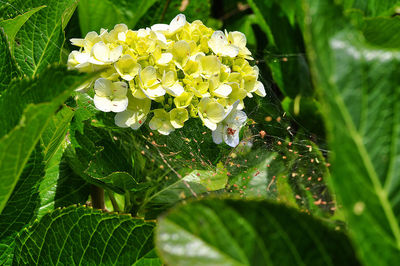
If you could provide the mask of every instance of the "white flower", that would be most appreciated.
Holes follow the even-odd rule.
[[[186,23],[186,18],[184,14],[179,14],[170,22],[169,26],[168,24],[156,24],[151,27],[151,30],[157,32],[159,31],[160,32],[167,34],[172,34],[174,33],[183,27]]]
[[[239,47],[236,46],[230,43],[225,35],[222,31],[215,31],[208,42],[208,44],[211,49],[215,54],[224,56],[235,57],[239,54]]]
[[[90,64],[89,62],[90,54],[86,53],[82,53],[78,51],[72,51],[69,55],[67,63],[69,69],[76,69],[84,71],[86,70],[87,71]]]
[[[117,113],[114,119],[117,126],[125,128],[130,127],[135,130],[141,127],[145,121],[150,110],[151,104],[151,100],[147,98],[143,99],[134,98],[133,96],[128,96],[129,102],[127,109],[123,112]]]
[[[110,64],[116,62],[121,56],[123,51],[123,47],[122,46],[118,46],[112,49],[111,49],[103,42],[101,41],[93,45],[91,52],[91,57],[89,60],[90,63],[97,65],[101,65]]]
[[[165,95],[166,91],[163,87],[161,83],[161,80],[157,77],[157,73],[156,69],[152,66],[148,66],[143,69],[144,70],[139,71],[139,83],[140,87],[145,95],[150,99],[155,99],[164,95]]]
[[[217,123],[221,122],[224,119],[225,113],[224,107],[215,100],[215,99],[207,97],[203,97],[205,98],[202,98],[198,106],[198,114],[200,118],[203,122],[205,126],[206,126],[211,130],[216,130],[217,128]]]
[[[94,88],[95,91],[94,102],[96,108],[104,112],[122,112],[127,108],[128,104],[128,99],[126,95],[127,93],[127,84],[124,82],[113,82],[104,78],[100,78],[95,81]]]
[[[229,109],[223,121],[218,124],[216,130],[212,131],[213,141],[217,144],[224,142],[228,145],[232,147],[236,147],[240,142],[239,137],[239,133],[241,128],[244,124],[246,122],[247,118],[246,114],[242,111],[238,110],[237,107],[240,101],[236,101]]]

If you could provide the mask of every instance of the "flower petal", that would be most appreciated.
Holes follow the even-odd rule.
[[[220,124],[219,123],[216,129],[217,130],[212,131],[212,136],[214,143],[219,144],[223,142],[223,134],[224,126]]]
[[[229,95],[232,91],[232,87],[226,84],[221,84],[215,91],[214,89],[214,94],[219,97],[225,98],[229,96]]]
[[[266,92],[263,84],[259,81],[257,81],[255,87],[256,88],[255,93],[260,96],[263,97],[267,96],[266,95]]]
[[[128,99],[126,96],[125,98],[121,98],[115,99],[111,101],[111,111],[116,113],[120,112],[125,111],[128,105]]]
[[[175,84],[170,87],[167,87],[166,90],[169,94],[175,97],[177,97],[181,95],[184,91],[184,89],[182,85],[180,83],[176,82]]]
[[[169,32],[172,33],[173,33],[184,26],[186,23],[186,18],[184,14],[178,14],[171,22],[169,26]]]
[[[101,97],[107,97],[112,95],[112,88],[113,86],[111,81],[107,79],[103,78],[100,78],[95,81],[94,88],[96,95],[100,96]]]
[[[94,104],[97,109],[104,112],[110,112],[112,108],[112,104],[111,100],[107,97],[103,97],[96,95],[94,95]]]

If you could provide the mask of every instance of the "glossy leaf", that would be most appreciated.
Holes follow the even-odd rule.
[[[169,265],[359,265],[349,241],[344,233],[330,229],[317,219],[288,207],[266,201],[243,201],[228,199],[222,200],[209,199],[200,201],[196,201],[174,208],[159,219],[156,234],[156,245],[159,253],[164,262]]]
[[[25,22],[34,14],[38,11],[45,7],[46,6],[41,6],[39,7],[33,8],[30,10],[24,13],[13,18],[4,20],[0,20],[0,27],[3,27],[4,31],[8,37],[11,47],[11,51],[14,45],[14,40],[17,33]]]
[[[16,185],[15,189],[7,202],[7,204],[0,215],[0,244],[8,248],[0,249],[0,265],[13,258],[14,242],[16,236],[25,226],[35,219],[37,210],[40,204],[40,198],[38,189],[39,187],[39,182],[44,174],[44,170],[43,157],[39,148],[36,148],[33,152],[29,160],[26,165],[21,177]]]
[[[305,22],[307,50],[312,67],[314,81],[323,97],[325,119],[329,133],[329,145],[332,150],[331,160],[333,189],[337,194],[348,221],[352,238],[365,265],[396,264],[400,257],[400,203],[399,198],[400,172],[396,170],[400,165],[400,92],[399,88],[400,80],[399,70],[400,64],[400,52],[372,47],[364,41],[362,34],[345,19],[342,7],[334,4],[333,1],[307,1],[303,3],[306,11]],[[319,23],[309,23],[317,19]]]
[[[85,76],[74,72],[67,72],[64,67],[52,67],[35,79],[25,79],[13,82],[8,90],[5,91],[0,99],[0,112],[2,116],[0,123],[0,172],[2,177],[2,181],[0,187],[0,211],[2,210],[16,183],[30,155],[44,130],[52,118],[58,107],[62,104],[72,91],[85,81]]]
[[[44,216],[40,221],[33,224],[30,228],[23,231],[16,240],[16,251],[14,261],[17,264],[29,264],[34,265],[46,263],[70,265],[89,264],[127,264],[131,265],[137,262],[149,260],[158,265],[156,257],[153,251],[152,235],[153,233],[154,223],[145,221],[140,219],[134,219],[128,215],[120,215],[105,213],[88,208],[72,206],[64,209],[58,209]]]
[[[29,76],[34,76],[44,70],[50,63],[59,63],[61,59],[62,48],[64,41],[64,34],[63,30],[77,4],[75,0],[23,0],[16,0],[10,5],[5,5],[4,13],[8,16],[14,17],[14,14],[19,15],[27,10],[45,5],[47,6],[31,15],[30,19],[23,24],[15,36],[14,54],[17,62],[23,73]]]
[[[12,79],[20,76],[20,72],[16,64],[15,58],[11,55],[8,39],[3,30],[4,29],[0,29],[0,93],[7,88],[11,82]]]

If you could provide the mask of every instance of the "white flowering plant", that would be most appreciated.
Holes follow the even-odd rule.
[[[246,36],[239,31],[228,32],[216,31],[206,26],[199,20],[189,23],[184,14],[179,14],[168,24],[159,24],[133,31],[124,24],[118,24],[110,31],[101,28],[100,34],[93,32],[87,33],[84,39],[71,39],[71,43],[81,48],[71,52],[68,58],[68,67],[83,72],[101,71],[100,77],[79,90],[84,91],[94,88],[93,102],[97,109],[104,112],[115,112],[115,124],[120,127],[129,127],[137,131],[146,121],[150,115],[149,127],[164,135],[183,127],[187,119],[200,119],[206,128],[211,129],[214,142],[218,144],[224,142],[233,148],[239,144],[239,132],[248,119],[244,111],[244,99],[255,94],[262,97],[266,95],[264,86],[259,80],[259,68],[250,64],[253,59],[246,45]]]
[[[398,265],[400,254],[399,150],[400,109],[399,74],[398,3],[391,1],[345,1],[323,0],[282,1],[247,0],[241,1],[199,0],[4,0],[0,9],[0,265],[346,265]]]

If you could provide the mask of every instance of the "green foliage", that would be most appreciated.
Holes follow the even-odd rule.
[[[31,153],[48,123],[52,120],[52,116],[60,105],[64,102],[73,89],[85,81],[85,76],[74,72],[66,72],[65,67],[53,67],[46,70],[41,76],[33,79],[24,79],[14,81],[6,91],[2,95],[0,99],[0,111],[5,119],[1,119],[0,142],[0,171],[2,174],[2,183],[0,187],[0,210],[2,210],[16,183]],[[57,86],[52,86],[57,82]]]
[[[307,47],[315,82],[323,98],[325,119],[329,132],[329,146],[332,150],[332,180],[333,187],[343,205],[351,234],[357,246],[358,252],[366,265],[386,264],[394,264],[400,258],[400,237],[398,191],[400,172],[395,170],[399,165],[399,128],[400,102],[399,86],[400,82],[398,73],[400,54],[396,51],[380,49],[370,46],[362,37],[361,33],[350,24],[342,15],[342,7],[322,1],[305,1],[306,22],[318,19],[318,26],[313,23],[306,23]],[[329,21],[335,20],[334,27]],[[391,39],[389,31],[386,39]]]
[[[240,1],[152,0],[148,1],[82,0],[9,0],[0,5],[0,265],[81,264],[188,265],[395,265],[400,257],[400,171],[400,78],[398,70],[400,66],[398,1],[248,0],[246,5]],[[169,23],[178,13],[184,13],[188,21],[199,19],[215,29],[244,32],[267,95],[263,98],[245,98],[244,105],[249,119],[240,132],[242,143],[233,149],[224,144],[216,145],[200,121],[191,120],[168,136],[149,131],[146,124],[136,131],[116,127],[113,114],[100,112],[94,107],[92,90],[85,94],[73,92],[80,84],[93,82],[100,74],[85,75],[67,70],[65,66],[53,65],[66,62],[70,46],[64,46],[65,35],[75,38],[83,37],[87,32],[113,28],[115,24],[123,23],[133,30],[159,23]],[[79,204],[94,204],[104,189],[107,203],[105,210],[96,210]],[[157,233],[154,244],[153,231],[157,225]]]
[[[39,265],[45,263],[76,265],[83,264],[132,264],[137,263],[161,265],[152,250],[152,235],[154,226],[154,222],[149,222],[139,219],[134,219],[128,215],[118,215],[105,213],[88,208],[74,206],[63,209],[58,209],[44,216],[40,221],[33,224],[30,228],[25,230],[17,237],[16,244],[15,263],[22,264]]]
[[[397,33],[399,32],[400,28],[400,18],[398,17],[389,18],[385,17],[377,17],[375,18],[366,18],[364,22],[365,24],[363,31],[363,34],[368,42],[375,45],[385,48],[399,49],[400,45],[400,38]]]
[[[3,29],[0,29],[0,66],[1,64],[0,71],[0,92],[1,92],[8,87],[11,82],[12,79],[19,76],[20,75],[20,71],[18,69],[14,58],[12,57],[7,37],[4,32]]]
[[[3,28],[9,39],[10,44],[11,46],[11,50],[13,50],[14,43],[15,37],[17,33],[25,22],[34,14],[41,9],[47,7],[45,6],[41,6],[32,9],[25,13],[17,16],[13,18],[4,20],[0,20],[0,27],[4,27]]]
[[[140,21],[142,17],[146,12],[157,0],[142,1],[138,0],[132,1],[125,0],[121,1],[111,0],[83,0],[79,2],[78,12],[79,10],[79,22],[83,38],[89,31],[94,31],[99,32],[101,28],[107,29],[111,30],[115,25],[121,23],[126,24],[129,28],[134,29],[136,24]]]
[[[182,265],[273,265],[357,265],[351,245],[345,234],[329,229],[319,221],[307,215],[281,205],[264,201],[252,201],[207,199],[202,201],[195,201],[173,209],[159,219],[156,237],[156,243],[160,255],[167,264]]]
[[[34,76],[44,70],[50,63],[59,63],[61,58],[62,48],[64,41],[64,34],[63,30],[70,18],[77,4],[76,0],[53,0],[49,1],[41,0],[16,0],[8,5],[4,5],[3,9],[0,9],[0,14],[3,14],[3,18],[11,18],[15,19],[20,13],[25,13],[33,8],[46,7],[32,14],[29,20],[22,25],[15,35],[14,53],[17,62],[23,73],[29,76]]]

